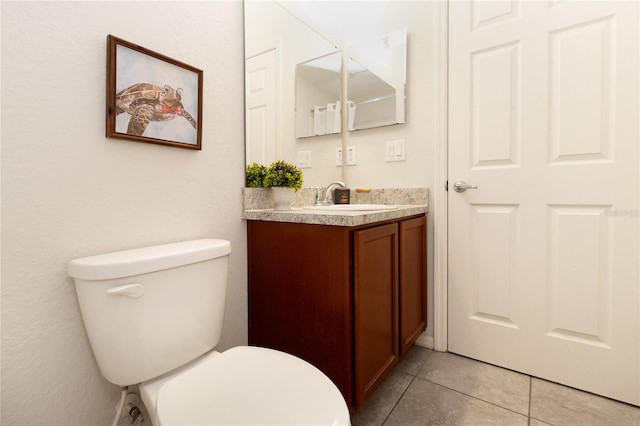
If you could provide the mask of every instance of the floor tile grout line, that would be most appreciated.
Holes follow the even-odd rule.
[[[413,377],[393,406],[387,415],[384,419],[381,424],[384,425],[388,420],[391,416],[393,412],[396,408],[403,397],[413,382],[413,381],[418,377],[414,375]]]
[[[578,389],[548,380],[536,377],[529,374],[523,373],[497,366],[498,368],[515,372],[527,377],[529,381],[528,385],[527,414],[522,413],[495,403],[450,387],[419,375],[435,352],[431,349],[423,361],[414,363],[417,369],[410,368],[417,373],[399,370],[398,371],[407,376],[411,377],[410,381],[401,393],[382,421],[381,425],[388,424],[389,420],[408,390],[413,384],[416,378],[418,378],[425,382],[433,384],[442,389],[446,389],[480,402],[499,408],[526,418],[528,426],[532,425],[533,419],[546,425],[555,426],[555,424],[543,419],[532,416],[533,394],[533,380],[535,379],[548,382],[560,386],[565,387],[606,399],[636,408],[639,407],[626,403]],[[482,363],[484,362],[477,360],[473,360]]]
[[[433,350],[431,350],[423,362],[418,366],[416,374],[402,372],[413,377],[409,383],[405,388],[381,424],[383,425],[387,422],[389,418],[392,414],[407,391],[416,378],[418,378],[417,374],[419,373],[433,353]]]
[[[514,410],[483,399],[477,397],[472,395],[470,395],[456,389],[450,388],[446,386],[436,382],[426,379],[422,377],[416,376],[416,378],[433,384],[438,386],[455,392],[460,394],[474,399],[494,406],[511,412],[527,418],[529,418],[529,416],[520,412]]]
[[[546,378],[522,372],[509,368],[472,358],[468,356],[455,353],[454,352],[444,351],[443,353],[454,355],[460,357],[476,362],[508,371],[521,375],[527,376],[532,380],[537,380],[546,382],[561,386],[598,397],[606,399],[616,403],[620,403],[635,408],[640,408],[640,405],[637,405],[626,402],[610,397],[572,386]]]

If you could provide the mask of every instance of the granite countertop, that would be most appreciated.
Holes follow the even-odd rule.
[[[295,195],[292,210],[282,211],[274,210],[269,189],[243,188],[243,210],[241,218],[245,220],[268,221],[327,225],[352,227],[428,213],[428,201],[429,191],[425,188],[399,188],[375,189],[363,199],[358,199],[359,195],[353,192],[351,198],[353,204],[382,204],[398,206],[396,209],[386,210],[358,211],[333,211],[304,209],[303,207],[312,205],[315,192],[304,189]]]
[[[397,209],[387,210],[359,211],[324,211],[304,209],[295,207],[287,211],[279,211],[272,209],[245,210],[242,215],[242,219],[249,220],[285,222],[341,226],[357,226],[428,213],[428,205],[397,205]]]

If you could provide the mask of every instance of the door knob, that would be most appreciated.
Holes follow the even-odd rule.
[[[460,180],[455,182],[453,186],[455,191],[460,193],[465,191],[468,189],[477,189],[478,187],[474,185],[469,185],[465,182]]]

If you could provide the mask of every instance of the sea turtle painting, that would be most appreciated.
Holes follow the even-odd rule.
[[[182,101],[183,90],[181,88],[175,89],[168,85],[162,87],[147,83],[138,83],[127,88],[121,91],[116,94],[116,116],[126,112],[131,115],[128,125],[127,133],[133,135],[142,136],[151,121],[167,121],[172,120],[177,116],[183,116],[197,130],[197,123],[190,113],[183,108]]]

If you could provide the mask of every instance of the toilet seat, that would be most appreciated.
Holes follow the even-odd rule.
[[[282,352],[263,348],[242,346],[233,348],[195,365],[164,383],[158,392],[155,410],[157,425],[165,426],[183,424],[198,425],[350,425],[349,411],[343,397],[333,382],[318,369],[305,361]]]

